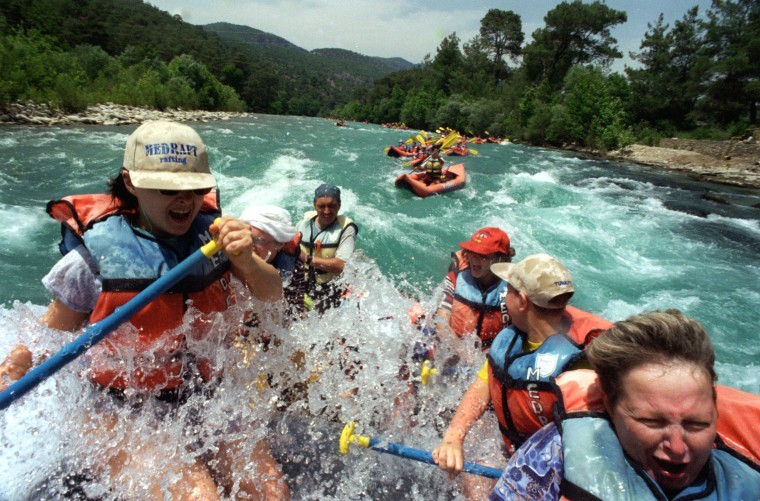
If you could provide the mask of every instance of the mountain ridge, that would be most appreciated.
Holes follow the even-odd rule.
[[[414,64],[400,57],[386,58],[366,55],[345,49],[328,47],[309,50],[302,48],[280,36],[248,26],[225,22],[218,22],[200,26],[206,31],[214,33],[223,39],[239,42],[257,48],[266,50],[275,48],[291,50],[300,54],[309,54],[313,56],[324,56],[342,61],[364,66],[378,65],[378,78],[388,72],[405,70],[414,67]]]

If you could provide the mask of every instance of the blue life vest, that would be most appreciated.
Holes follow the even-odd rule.
[[[218,215],[199,213],[186,234],[173,239],[159,240],[147,233],[135,228],[123,217],[114,216],[96,224],[82,235],[83,241],[96,263],[103,282],[103,292],[124,291],[140,291],[148,286],[203,245],[212,239],[208,229]],[[220,253],[209,259],[200,261],[183,279],[170,289],[167,293],[189,293],[203,290],[223,276],[230,269],[226,257]]]
[[[564,456],[564,473],[560,493],[570,499],[624,501],[664,501],[669,499],[652,478],[639,466],[628,461],[610,422],[603,417],[584,416],[568,418],[560,423]],[[713,449],[706,467],[706,477],[681,491],[673,500],[712,500],[731,501],[760,499],[760,471],[740,459],[740,455],[730,449],[724,450]]]

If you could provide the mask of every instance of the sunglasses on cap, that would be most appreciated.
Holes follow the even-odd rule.
[[[211,192],[212,188],[202,188],[204,189],[182,190],[168,190],[162,189],[158,190],[162,195],[169,196],[175,196],[182,192],[189,191],[198,196],[204,196]]]

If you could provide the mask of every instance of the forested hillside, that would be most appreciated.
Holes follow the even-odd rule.
[[[118,103],[163,108],[170,107],[314,115],[323,114],[341,103],[357,88],[370,86],[375,79],[391,71],[410,67],[412,63],[366,57],[346,51],[326,49],[310,53],[276,36],[246,27],[225,25],[238,32],[244,31],[248,39],[230,40],[228,29],[209,27],[194,26],[139,0],[4,0],[0,4],[0,66],[3,71],[0,83],[0,104],[29,99],[75,110],[97,102],[112,101]]]
[[[525,37],[520,16],[511,11],[489,10],[482,19],[479,35],[464,43],[453,33],[446,37],[423,67],[383,76],[370,91],[358,90],[354,100],[334,112],[341,117],[378,122],[402,122],[411,127],[431,129],[444,125],[463,131],[500,135],[537,144],[572,145],[589,148],[610,149],[636,141],[653,144],[663,137],[678,135],[695,138],[723,139],[745,136],[758,125],[757,108],[760,97],[760,3],[756,0],[714,0],[708,12],[686,7],[682,18],[669,25],[656,11],[634,57],[638,68],[627,68],[624,75],[610,71],[610,62],[623,56],[611,34],[611,27],[627,22],[627,14],[598,1],[588,2],[578,0],[561,2],[544,16],[544,25]]]
[[[706,12],[684,6],[683,16],[670,24],[655,12],[636,52],[630,55],[637,64],[622,74],[610,71],[612,61],[623,57],[611,32],[614,27],[628,21],[626,12],[612,8],[602,1],[562,1],[546,14],[543,25],[526,35],[519,14],[494,8],[484,13],[478,35],[465,42],[451,32],[419,67],[398,58],[371,58],[338,48],[306,51],[275,35],[244,26],[220,23],[204,27],[191,25],[140,0],[3,0],[0,4],[0,104],[29,99],[73,110],[98,102],[192,109],[251,111],[285,114],[329,115],[378,123],[399,122],[415,128],[453,127],[465,133],[501,135],[535,144],[572,145],[585,148],[612,149],[636,141],[654,145],[663,136],[721,139],[745,136],[758,126],[757,108],[760,101],[760,3],[756,0],[714,0]]]

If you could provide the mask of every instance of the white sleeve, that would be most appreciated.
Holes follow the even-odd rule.
[[[89,252],[84,246],[80,245],[66,254],[56,263],[42,280],[43,285],[53,297],[59,300],[67,307],[77,312],[88,313],[92,311],[101,292],[102,282],[96,265]]]
[[[335,257],[340,259],[345,262],[347,262],[354,251],[355,247],[355,241],[356,231],[354,226],[350,225],[343,231],[336,253]]]

